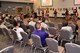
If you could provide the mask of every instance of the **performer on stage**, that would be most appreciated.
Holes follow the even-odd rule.
[[[73,21],[75,21],[76,22],[78,18],[78,14],[77,9],[73,9],[73,15],[74,13],[73,17]]]
[[[42,10],[42,18],[44,18],[44,10]]]
[[[66,7],[65,18],[66,16],[66,21],[69,21],[70,20],[69,13],[68,9]]]
[[[57,10],[55,8],[54,15],[55,21],[57,17]]]

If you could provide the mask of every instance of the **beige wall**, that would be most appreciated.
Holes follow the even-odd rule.
[[[73,5],[74,7],[74,0],[64,0],[64,2],[61,0],[53,0],[53,6],[51,7],[47,7],[50,8],[57,8],[55,9],[60,8],[68,8],[72,9]],[[34,7],[35,11],[38,7],[42,8],[46,8],[44,7],[42,7],[41,4],[41,0],[36,0],[35,4],[34,2]],[[64,11],[60,11],[62,12],[59,12],[58,16],[62,16],[62,13],[64,13]],[[48,13],[52,16],[54,15],[52,13]],[[80,10],[78,8],[78,13],[80,13]],[[79,7],[80,5],[75,5],[75,6]],[[70,10],[70,13],[72,13],[72,10]],[[52,11],[51,10],[51,12],[52,12]],[[79,17],[80,17],[80,16],[79,15]]]
[[[51,7],[47,7],[50,8],[56,8],[54,9],[63,8],[70,8],[70,9],[74,6],[74,0],[64,0],[64,2],[61,0],[53,0],[53,6]],[[40,6],[40,8],[44,8],[46,7],[42,7],[41,4],[41,0],[36,0],[36,2],[34,2],[34,8],[36,12],[38,7],[39,8]],[[27,2],[31,0],[2,0],[3,1],[10,1],[23,2]],[[59,12],[58,16],[62,16],[62,12],[63,13],[66,11],[62,11],[60,12]],[[52,11],[49,13],[51,17],[52,15],[53,17],[53,12]],[[78,8],[78,13],[80,13],[80,10]],[[80,5],[75,5],[75,6],[79,7]],[[70,10],[70,13],[72,13],[72,10]],[[80,18],[80,15],[79,16]],[[0,1],[1,1],[1,0],[0,0]]]
[[[1,1],[6,1],[17,2],[29,2],[31,0],[0,0]]]

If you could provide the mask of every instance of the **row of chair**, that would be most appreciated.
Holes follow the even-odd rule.
[[[53,27],[49,27],[47,32],[51,34],[51,35],[55,35],[55,36],[60,34],[60,36],[62,40],[61,42],[65,39],[66,40],[70,40],[71,43],[71,40],[69,38],[70,34],[66,32],[62,33],[64,32],[62,31],[63,32],[58,34],[57,29]],[[5,31],[2,33],[8,37],[8,38],[12,40],[14,44],[18,41],[18,40],[17,35],[15,31],[11,29],[10,31],[7,29],[3,28],[2,31]],[[19,41],[21,43],[20,46],[20,48],[23,43],[24,47],[26,43],[29,39],[28,38],[29,35],[24,32],[21,32],[21,34],[23,37],[23,41]],[[12,33],[13,37],[12,39],[11,35]],[[10,32],[11,32],[11,33],[10,34]],[[62,36],[61,37],[61,35],[62,35]],[[67,37],[67,35],[68,35],[68,36]]]
[[[0,32],[2,29],[2,36],[3,34],[5,38],[5,35],[7,37],[9,41],[12,41],[12,44],[15,45],[17,41],[20,42],[20,49],[22,44],[24,47],[26,44],[27,42],[28,44],[29,36],[26,32],[21,32],[21,34],[23,38],[22,40],[18,40],[17,34],[16,31],[15,31],[12,29],[0,28],[1,29]]]
[[[1,50],[0,49],[0,53],[14,53],[14,46],[9,46],[5,48]]]
[[[62,40],[65,40],[72,41],[69,39],[71,35],[69,31],[61,30],[58,32],[56,28],[52,27],[49,27],[47,32],[50,34],[56,36],[53,38],[60,36],[58,37]],[[15,31],[11,29],[9,33],[9,30],[5,28],[3,28],[4,34],[10,39],[14,41],[14,45],[16,42],[17,40],[18,42],[18,38],[17,35]],[[28,34],[24,32],[25,35],[24,36],[22,32],[21,35],[23,36],[23,40],[24,42],[25,40],[24,39],[28,39],[29,35]],[[11,32],[13,36],[11,36],[10,32]],[[26,35],[28,37],[24,38]],[[12,39],[12,37],[13,37],[13,38]],[[20,42],[21,42],[21,41],[20,40]]]
[[[61,53],[80,53],[80,45],[79,45],[72,43],[66,43],[65,46],[65,51],[63,47],[59,46],[58,45],[58,41],[54,39],[50,38],[46,38],[47,46],[48,47],[42,47],[40,37],[34,34],[32,34],[33,46],[35,47],[34,52],[35,53],[36,50],[38,49],[42,51],[42,49],[44,53],[48,52],[51,53],[56,53],[54,52]]]
[[[54,39],[50,38],[47,38],[46,41],[48,46],[46,47],[42,47],[41,43],[40,38],[39,36],[33,34],[32,36],[33,42],[33,46],[35,47],[34,52],[35,53],[37,49],[45,51],[44,52],[44,53],[48,52],[51,53],[58,52],[59,53],[63,53],[64,51],[64,48],[59,46],[58,45],[58,41]],[[65,45],[65,49],[66,51],[64,52],[68,53],[80,53],[80,46],[76,44],[72,43],[66,43]],[[5,48],[1,50],[0,49],[0,53],[14,53],[14,46],[10,46]]]

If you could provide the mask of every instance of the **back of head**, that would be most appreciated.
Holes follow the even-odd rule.
[[[42,18],[37,19],[40,20],[42,20]]]
[[[19,25],[17,24],[21,22],[20,21],[14,21],[14,25],[15,27]]]
[[[29,18],[29,15],[27,14],[23,16],[25,17],[23,18]]]
[[[6,18],[8,15],[9,14],[6,14]]]
[[[40,29],[41,27],[41,23],[37,22],[35,25],[36,30],[37,29]]]
[[[41,23],[42,22],[42,18],[38,18],[38,22]]]
[[[30,18],[30,21],[34,21],[34,19],[32,18]]]
[[[63,21],[62,24],[64,26],[68,26],[68,22],[67,21]]]

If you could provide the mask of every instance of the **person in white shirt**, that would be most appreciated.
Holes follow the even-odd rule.
[[[41,25],[43,28],[48,29],[50,27],[48,25],[43,22],[42,21]]]
[[[42,18],[39,18],[37,22],[42,24],[41,25],[41,26],[46,29],[48,29],[49,26],[42,21]]]
[[[15,27],[12,29],[15,30],[17,34],[18,40],[22,40],[22,36],[21,36],[20,32],[24,32],[24,30],[20,27],[18,26],[20,26],[20,22],[16,22],[14,23]]]
[[[34,27],[36,23],[35,21],[34,23],[34,18],[30,18],[29,26],[30,25]]]
[[[4,25],[4,19],[1,19],[0,22],[0,28],[4,28],[8,29],[7,26]]]
[[[68,22],[66,21],[64,22],[63,23],[63,28],[62,26],[61,30],[66,30],[70,32],[71,34],[70,40],[71,39],[74,37],[72,27],[70,26],[68,26]]]

